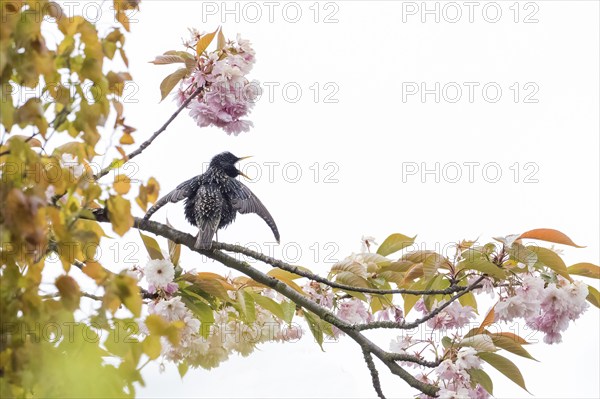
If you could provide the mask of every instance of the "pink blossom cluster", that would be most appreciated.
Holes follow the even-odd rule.
[[[255,52],[248,40],[244,40],[238,35],[236,41],[229,41],[223,49],[215,51],[206,56],[199,57],[197,69],[187,78],[183,80],[176,100],[181,104],[199,87],[204,87],[204,92],[189,103],[190,114],[200,127],[215,126],[223,129],[226,133],[237,135],[242,132],[247,132],[253,125],[251,121],[243,118],[250,112],[261,93],[261,89],[257,81],[250,81],[245,77],[251,70],[255,62]]]
[[[455,360],[447,359],[441,362],[433,371],[434,376],[421,375],[417,378],[423,382],[436,385],[440,387],[437,398],[440,399],[486,399],[491,396],[481,385],[477,384],[472,388],[470,375],[468,369],[480,369],[482,366],[482,361],[477,355],[477,351],[471,347],[462,347],[457,351]],[[431,399],[425,395],[421,395],[420,399]]]
[[[569,327],[569,322],[577,319],[589,306],[586,301],[588,290],[587,285],[578,281],[570,282],[559,276],[557,283],[549,283],[546,287],[544,279],[533,274],[524,277],[520,286],[514,290],[514,294],[502,299],[495,307],[496,320],[510,321],[516,318],[523,318],[529,327],[545,333],[544,342],[550,344],[562,342],[562,333]]]
[[[471,306],[463,306],[457,301],[453,302],[427,321],[428,326],[433,329],[444,329],[459,328],[469,324],[470,320],[476,317],[474,310]],[[426,315],[430,313],[425,304],[422,298],[415,303],[414,308]],[[438,304],[436,300],[431,309],[435,309],[443,305],[447,301],[440,301]]]
[[[352,298],[345,301],[339,305],[336,315],[341,319],[351,324],[360,324],[372,321],[373,316],[365,306],[364,302],[356,298]],[[334,326],[333,328],[334,338],[344,334],[343,332]]]
[[[313,281],[310,282],[303,286],[302,289],[308,296],[311,300],[324,307],[330,310],[333,306],[333,302],[334,296],[332,289],[324,284]]]
[[[562,340],[562,332],[568,328],[569,322],[578,319],[581,315],[589,306],[586,300],[588,293],[587,285],[578,281],[571,283],[565,283],[566,280],[562,280],[563,285],[551,284],[544,290],[544,295],[540,307],[540,312],[537,316],[527,319],[527,324],[532,328],[536,329],[545,333],[544,340],[547,344],[560,343]]]

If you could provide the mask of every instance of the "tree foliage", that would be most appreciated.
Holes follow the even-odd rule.
[[[181,64],[159,84],[162,100],[177,86],[178,111],[148,139],[128,154],[126,149],[137,142],[135,129],[125,123],[125,107],[120,100],[125,84],[132,80],[125,51],[126,33],[130,29],[127,11],[138,8],[138,1],[114,1],[114,26],[102,33],[81,15],[68,15],[57,3],[42,1],[3,1],[0,34],[1,124],[3,128],[0,152],[1,193],[0,346],[0,393],[2,397],[94,396],[99,397],[135,396],[135,384],[143,384],[141,368],[157,358],[174,362],[182,376],[194,367],[215,368],[233,352],[247,356],[263,341],[292,341],[301,337],[300,320],[321,346],[326,337],[347,336],[361,346],[377,395],[384,396],[373,356],[425,397],[463,395],[483,397],[494,392],[493,382],[482,366],[484,362],[526,390],[525,380],[515,364],[502,355],[507,351],[531,360],[526,340],[513,333],[489,329],[493,322],[521,319],[545,334],[547,343],[560,342],[560,333],[587,308],[585,301],[600,307],[600,296],[595,288],[574,280],[573,275],[599,279],[600,268],[588,262],[567,266],[555,250],[530,244],[536,240],[577,247],[564,233],[550,229],[538,229],[481,244],[471,241],[458,242],[453,258],[428,250],[413,250],[414,237],[393,233],[378,246],[368,237],[363,250],[334,265],[325,277],[240,246],[217,242],[209,252],[194,249],[195,238],[164,224],[142,220],[134,216],[157,200],[161,184],[155,179],[135,183],[117,169],[144,151],[186,107],[199,126],[213,125],[235,134],[249,130],[251,122],[243,119],[252,109],[252,83],[245,78],[255,59],[248,40],[227,40],[221,28],[207,33],[193,32],[183,51],[172,50],[154,58],[154,65]],[[130,271],[117,264],[102,264],[94,257],[101,240],[116,240],[132,229],[138,229],[150,260],[146,266]],[[233,276],[187,271],[180,261],[182,245],[239,272]],[[392,329],[402,334],[386,349],[366,336],[364,330]],[[112,151],[120,155],[103,166],[98,144],[102,137],[117,133],[119,138]],[[40,283],[50,256],[59,258],[62,272],[50,288]],[[443,332],[444,337],[439,341],[411,338],[405,331],[424,325]],[[497,293],[498,303],[478,319],[477,295],[485,293]],[[234,258],[227,253],[244,254],[273,267],[267,274]],[[167,239],[168,246],[162,249],[150,233]],[[80,287],[92,283],[99,294],[91,294]],[[420,368],[420,375],[408,371],[407,365]],[[85,304],[93,303],[92,311],[81,312]],[[113,182],[105,180],[115,170]]]

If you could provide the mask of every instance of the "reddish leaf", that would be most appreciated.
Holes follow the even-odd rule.
[[[543,229],[537,229],[531,230],[521,234],[518,238],[519,239],[527,238],[541,240],[561,244],[567,245],[579,248],[584,248],[576,244],[566,235],[558,230],[542,228]]]

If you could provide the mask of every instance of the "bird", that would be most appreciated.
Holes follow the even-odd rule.
[[[184,199],[185,217],[189,223],[199,228],[195,248],[202,250],[208,250],[212,248],[213,237],[219,229],[225,228],[234,221],[238,212],[242,214],[254,213],[261,217],[268,225],[278,243],[280,242],[280,235],[276,223],[267,209],[245,184],[236,179],[239,176],[248,177],[236,168],[235,164],[242,160],[250,157],[238,157],[227,151],[213,157],[206,172],[183,182],[172,191],[158,200],[147,212],[143,219],[148,220],[159,209],[168,203],[176,203]]]

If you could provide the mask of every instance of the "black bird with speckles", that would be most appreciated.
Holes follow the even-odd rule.
[[[143,219],[148,220],[158,209],[170,202],[174,203],[185,199],[185,216],[188,221],[199,228],[196,244],[197,249],[210,249],[212,245],[212,240],[217,230],[226,227],[235,220],[237,213],[255,213],[263,219],[271,229],[278,243],[280,238],[276,223],[266,208],[247,186],[246,186],[235,178],[239,175],[245,176],[234,165],[244,158],[239,158],[229,152],[224,152],[213,157],[207,171],[180,184],[171,192],[157,201],[155,205],[150,208]]]

